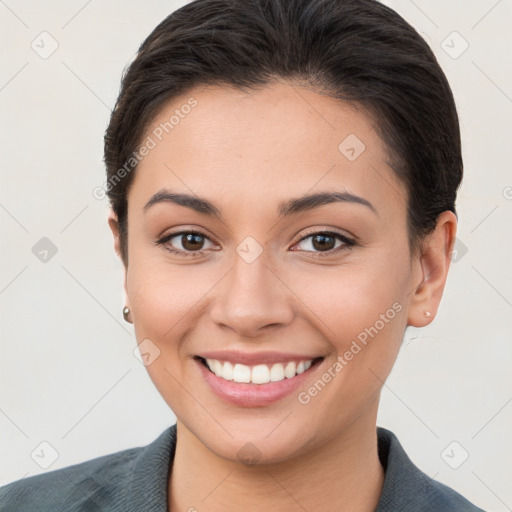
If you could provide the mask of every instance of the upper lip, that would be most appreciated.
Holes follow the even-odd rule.
[[[266,364],[295,361],[294,362],[311,360],[324,356],[297,354],[271,351],[253,352],[247,352],[228,350],[222,350],[220,351],[211,351],[198,354],[196,355],[205,359],[213,359],[223,361],[227,361],[233,364],[237,364],[237,363],[249,365]]]

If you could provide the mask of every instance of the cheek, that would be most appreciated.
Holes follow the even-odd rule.
[[[372,272],[350,272],[339,271],[328,278],[306,279],[295,281],[304,292],[304,304],[314,313],[307,316],[335,352],[319,379],[328,384],[314,384],[313,388],[304,389],[302,397],[314,412],[310,417],[318,417],[326,424],[336,425],[360,413],[378,393],[392,368],[400,347],[406,323],[405,280],[391,269],[378,280]],[[326,403],[330,404],[328,409],[324,408]]]
[[[186,407],[188,395],[183,390],[179,383],[184,381],[186,343],[181,342],[193,328],[194,310],[202,297],[206,292],[189,274],[178,267],[171,269],[169,265],[139,261],[128,270],[127,291],[134,321],[135,338],[140,345],[141,353],[145,351],[150,353],[151,360],[145,363],[147,372],[154,384],[173,411],[179,413]]]
[[[195,282],[189,272],[178,267],[172,268],[168,265],[162,264],[149,265],[135,263],[129,270],[127,281],[127,291],[133,316],[137,339],[139,342],[148,337],[164,349],[167,340],[174,340],[182,330],[194,308],[206,291],[207,283],[200,284]]]
[[[340,341],[342,348],[347,339],[356,337],[360,332],[376,323],[384,315],[388,319],[402,318],[402,315],[397,315],[397,310],[405,309],[405,301],[408,289],[408,277],[403,270],[403,265],[379,267],[379,263],[374,260],[371,265],[357,265],[335,268],[326,272],[325,268],[293,276],[294,289],[306,307],[315,314],[324,326],[321,330],[326,332],[326,338]]]
[[[332,371],[341,377],[334,379],[338,384],[333,387],[349,393],[355,392],[364,394],[364,388],[369,394],[382,384],[378,377],[384,380],[391,370],[401,344],[405,327],[407,322],[406,305],[408,277],[404,263],[396,258],[394,266],[389,266],[389,258],[385,267],[379,267],[379,261],[376,257],[369,266],[345,266],[327,274],[324,269],[294,278],[295,287],[305,306],[302,311],[310,310],[308,317],[329,344],[335,353],[333,364],[337,357],[343,367],[341,372]]]

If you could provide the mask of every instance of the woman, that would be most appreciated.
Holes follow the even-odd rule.
[[[108,221],[125,271],[126,321],[133,323],[142,358],[157,389],[177,417],[177,422],[146,448],[134,448],[12,483],[0,490],[1,510],[219,511],[241,510],[460,511],[481,510],[453,490],[429,478],[411,463],[393,432],[376,426],[380,392],[396,358],[407,326],[424,327],[435,318],[446,281],[456,231],[455,198],[462,176],[459,125],[451,90],[430,49],[414,29],[392,10],[373,0],[196,0],[170,15],[148,37],[123,78],[121,91],[105,136],[106,188],[112,207]]]

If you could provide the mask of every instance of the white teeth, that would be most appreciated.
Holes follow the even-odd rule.
[[[222,375],[218,375],[221,377],[225,379],[226,380],[233,380],[233,368],[232,364],[226,361],[223,365],[222,368]]]
[[[302,373],[311,367],[312,360],[295,362],[291,361],[287,363],[277,363],[270,366],[263,364],[252,366],[241,364],[232,365],[230,362],[211,359],[206,359],[207,364],[210,369],[217,376],[226,380],[231,380],[242,383],[264,384],[270,382],[275,382],[292,378]]]
[[[217,376],[221,376],[222,374],[222,363],[219,362],[221,361],[210,359],[206,359],[207,363],[209,367]]]
[[[291,378],[295,376],[296,374],[296,364],[293,362],[288,362],[284,370],[284,376],[287,378]]]
[[[262,384],[270,382],[270,371],[267,365],[263,364],[252,367],[251,376],[251,382],[257,384]]]
[[[278,363],[271,366],[270,371],[270,379],[272,382],[279,381],[283,380],[285,378],[283,365],[280,363]]]
[[[251,382],[251,368],[248,366],[240,364],[235,364],[233,371],[233,378],[234,382],[247,383]]]

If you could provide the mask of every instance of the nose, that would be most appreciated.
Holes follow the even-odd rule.
[[[233,267],[221,281],[218,286],[210,312],[211,318],[215,324],[224,329],[232,329],[239,337],[255,338],[272,328],[277,329],[289,324],[293,318],[293,294],[276,271],[270,268],[264,251],[255,261],[249,263],[237,255],[234,259]]]

